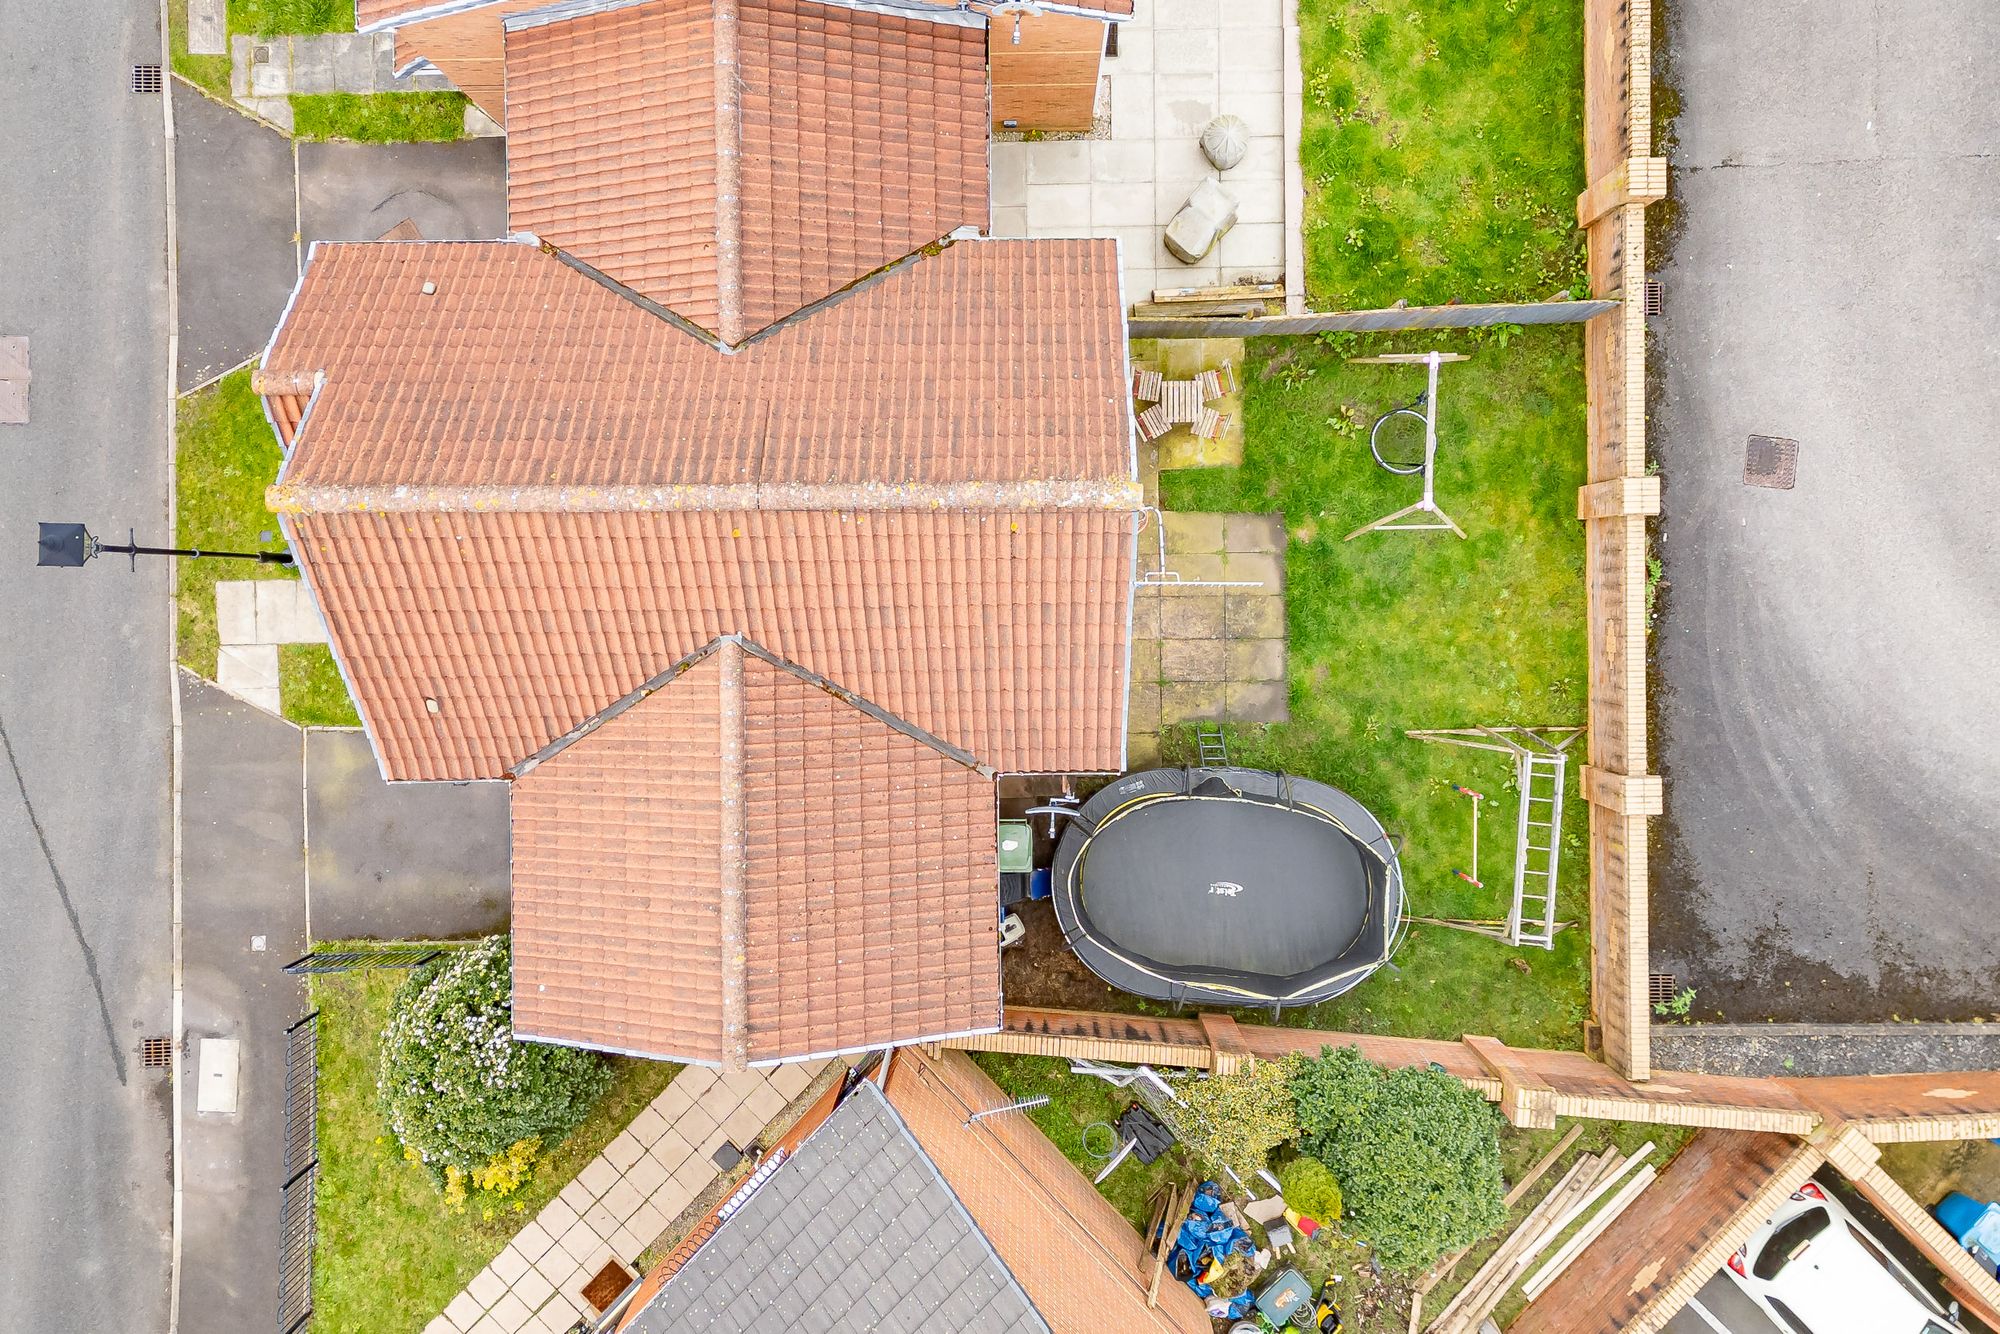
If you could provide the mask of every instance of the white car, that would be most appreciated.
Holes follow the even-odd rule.
[[[1864,1229],[1847,1209],[1816,1181],[1809,1181],[1726,1262],[1727,1271],[1780,1328],[1795,1334],[1965,1334],[1953,1311],[1948,1314],[1890,1253]]]

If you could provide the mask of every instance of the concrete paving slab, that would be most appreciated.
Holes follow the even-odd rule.
[[[306,243],[325,240],[376,240],[405,220],[412,221],[426,240],[490,239],[506,235],[504,140],[483,139],[440,144],[379,144],[312,142],[298,145],[300,228]]]
[[[227,693],[274,715],[281,714],[278,655],[276,646],[249,644],[245,645],[222,645],[219,650],[215,684]]]
[[[1224,716],[1230,721],[1240,723],[1279,723],[1289,721],[1289,698],[1287,682],[1279,681],[1228,682],[1225,687]]]
[[[264,347],[297,280],[291,146],[280,134],[176,81],[171,86],[177,131],[175,150],[180,300],[179,387],[185,390],[249,359]]]
[[[258,580],[224,580],[216,584],[217,617],[220,643],[224,645],[243,645],[256,643],[255,591]]]
[[[226,15],[226,0],[186,0],[188,13],[187,40],[188,52],[192,55],[222,55],[228,53],[228,39]]]
[[[507,789],[504,783],[385,783],[364,733],[314,730],[307,734],[306,795],[314,934],[318,938],[449,938],[486,933],[503,927],[508,915],[509,841]]]
[[[196,1080],[186,1082],[183,1309],[202,1312],[203,1329],[223,1334],[263,1334],[278,1303],[272,1249],[283,1168],[284,1030],[304,1013],[304,986],[280,967],[306,950],[301,811],[296,796],[301,751],[299,731],[181,672],[183,739],[182,841],[185,1020],[188,1038],[231,1037],[241,1042],[240,1111],[232,1117],[195,1116]]]

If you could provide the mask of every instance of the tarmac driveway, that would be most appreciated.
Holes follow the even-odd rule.
[[[1696,1018],[1823,1020],[1964,1018],[1995,1013],[2000,926],[1991,891],[2000,874],[2000,751],[1989,734],[2000,703],[2000,552],[1990,499],[2000,488],[1999,416],[2000,104],[1990,94],[1990,71],[2000,59],[2000,9],[1981,0],[1824,0],[1812,5],[1683,0],[1672,8],[1671,77],[1683,97],[1671,186],[1679,223],[1663,270],[1666,315],[1654,321],[1653,437],[1666,488],[1660,540],[1667,584],[1654,640],[1659,763],[1668,798],[1655,849],[1652,965],[1697,989]],[[1755,432],[1800,441],[1795,490],[1752,488],[1743,481],[1747,438]]]

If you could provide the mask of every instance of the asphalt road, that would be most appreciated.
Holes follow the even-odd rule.
[[[2000,924],[1991,893],[2000,865],[2000,751],[1989,735],[2000,701],[2000,544],[1990,502],[2000,485],[1992,423],[2000,419],[2000,105],[1989,84],[2000,50],[2000,8],[1981,0],[1676,1],[1668,53],[1682,107],[1672,159],[1672,258],[1662,269],[1666,315],[1653,321],[1653,439],[1666,494],[1659,534],[1667,584],[1654,636],[1658,759],[1668,797],[1655,854],[1652,965],[1696,989],[1695,1017],[1764,1020],[1963,1019],[1995,1013]],[[1800,442],[1795,490],[1746,487],[1744,450],[1752,432]]]
[[[34,374],[30,426],[0,426],[0,903],[0,1145],[0,1330],[164,1329],[167,1315],[170,1125],[165,1077],[138,1065],[138,1039],[169,1032],[170,963],[168,570],[156,561],[134,574],[110,558],[84,570],[36,570],[32,555],[37,520],[89,520],[103,534],[165,536],[166,349],[161,99],[129,91],[131,64],[160,59],[155,7],[138,0],[7,6],[0,28],[0,226],[0,333],[29,335]]]

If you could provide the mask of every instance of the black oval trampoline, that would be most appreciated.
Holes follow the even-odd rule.
[[[1353,987],[1388,958],[1402,910],[1402,881],[1396,854],[1378,821],[1348,795],[1323,783],[1265,771],[1233,768],[1154,769],[1121,777],[1083,804],[1058,843],[1053,869],[1053,902],[1067,943],[1094,972],[1116,987],[1141,996],[1180,1002],[1281,1008],[1324,1001]]]

